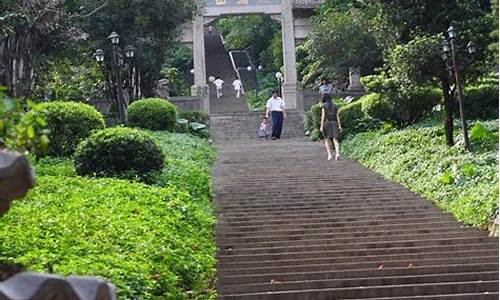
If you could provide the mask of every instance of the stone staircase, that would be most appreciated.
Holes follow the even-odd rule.
[[[322,144],[308,141],[304,136],[301,111],[291,111],[285,123],[282,140],[262,141],[256,138],[261,112],[250,112],[243,99],[236,100],[234,92],[225,90],[223,99],[215,99],[215,92],[211,94],[211,128],[218,154],[217,162],[214,168],[215,201],[217,218],[216,239],[218,247],[217,288],[219,299],[325,300],[344,299],[400,300],[404,299],[441,300],[498,299],[498,239],[489,237],[486,232],[464,227],[449,214],[442,212],[427,200],[349,160],[328,161]],[[231,76],[220,38],[206,37],[209,44],[207,60],[208,75],[223,74],[223,80],[229,82]]]
[[[292,138],[276,141],[241,140],[233,136],[224,140],[221,135],[216,141],[218,152],[218,161],[214,169],[217,216],[216,239],[219,248],[217,286],[219,299],[471,299],[498,299],[498,239],[488,237],[486,232],[464,227],[450,215],[442,212],[428,201],[349,160],[326,161],[322,145],[299,138]],[[214,133],[225,130],[214,125]]]

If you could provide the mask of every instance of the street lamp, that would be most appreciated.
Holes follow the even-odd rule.
[[[119,117],[121,122],[125,122],[125,104],[124,100],[120,66],[118,55],[118,46],[120,38],[118,34],[113,31],[108,37],[112,43],[113,55],[113,63],[115,71],[116,84],[117,88],[118,101]]]
[[[260,64],[255,71],[254,73],[255,91],[255,95],[257,100],[260,91],[259,90],[258,75],[259,74],[257,74],[260,69],[261,71],[263,67]],[[247,71],[250,72],[253,70],[252,66],[247,66]]]
[[[136,70],[134,56],[135,58],[135,48],[133,45],[129,45],[124,48],[125,56],[129,62],[129,71],[128,86],[130,99],[130,103],[136,100],[136,96],[135,84],[136,80]]]
[[[100,63],[104,61],[104,54],[103,50],[99,49],[97,49],[94,54],[94,55],[96,59],[96,61]]]
[[[471,41],[467,44],[466,48],[469,54],[475,54],[477,50],[476,44],[472,41]]]
[[[114,45],[118,45],[119,43],[120,38],[118,34],[117,33],[113,31],[109,36],[108,38],[110,39],[112,44]]]
[[[276,72],[275,76],[278,81],[279,87],[279,95],[281,98],[282,90],[283,74],[280,72]]]
[[[452,71],[455,81],[458,98],[459,105],[460,115],[462,122],[462,127],[464,142],[464,146],[467,151],[470,146],[466,119],[465,116],[464,100],[463,89],[463,84],[460,71],[460,64],[458,55],[456,42],[458,33],[454,27],[450,26],[446,31],[448,38],[444,40],[441,46],[442,50],[441,56],[447,67]],[[466,48],[469,54],[474,54],[476,51],[476,47],[473,42],[469,42]],[[449,56],[451,53],[451,60],[452,66],[449,65]]]
[[[192,74],[196,73],[195,72],[194,69],[191,69],[190,72]]]
[[[127,45],[129,46],[126,46],[124,50],[125,52],[125,56],[128,58],[133,58],[135,55],[135,47],[131,45]]]

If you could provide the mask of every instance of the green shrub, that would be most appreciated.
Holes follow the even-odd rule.
[[[372,93],[362,97],[360,100],[362,103],[362,110],[364,114],[372,118],[382,120],[384,121],[390,119],[392,112],[392,108],[390,104],[388,99],[376,93]]]
[[[413,124],[423,119],[431,114],[435,106],[441,102],[442,97],[442,93],[438,88],[423,87],[421,88],[415,88],[411,90],[402,90],[397,97],[390,100],[393,107],[393,120],[401,127]]]
[[[134,178],[147,179],[151,172],[160,171],[163,167],[163,163],[165,158],[162,150],[153,138],[143,132],[134,129],[119,127],[98,131],[85,140],[79,145],[75,154],[75,166],[76,170],[79,175],[93,175],[99,177]]]
[[[465,101],[464,105],[466,117],[468,119],[493,119],[498,118],[499,114],[499,101],[498,103],[499,91],[498,84],[480,84],[482,85],[469,87],[464,90],[464,95]],[[454,111],[456,116],[459,117],[459,112],[458,101],[455,101],[455,106]]]
[[[357,160],[365,166],[374,170],[389,179],[405,185],[409,189],[430,199],[443,209],[453,213],[455,217],[469,225],[486,228],[498,212],[498,121],[489,121],[473,127],[474,135],[478,138],[471,138],[472,146],[472,152],[463,152],[463,144],[459,143],[452,147],[446,146],[440,118],[435,120],[434,126],[425,121],[402,130],[396,130],[383,134],[379,132],[362,133],[348,138],[343,144],[343,152],[347,157]],[[455,130],[458,137],[460,130]]]
[[[358,100],[342,107],[339,111],[343,134],[352,134],[378,128],[381,124],[381,121],[376,120],[370,118],[363,113],[362,108],[362,101]]]
[[[95,130],[102,129],[106,126],[103,116],[93,107],[84,103],[55,101],[55,102],[43,103],[26,114],[22,119],[35,123],[40,118],[46,121],[46,127],[49,131],[49,142],[47,153],[52,156],[67,156],[73,154],[77,146],[81,141],[89,136]]]
[[[413,124],[428,116],[432,112],[434,107],[441,102],[442,97],[442,93],[440,89],[429,87],[408,86],[400,85],[395,78],[389,77],[385,72],[377,75],[372,75],[362,78],[362,82],[368,93],[378,93],[387,100],[392,108],[392,113],[391,120],[395,122],[398,126],[402,127]]]
[[[144,99],[133,102],[127,109],[127,118],[129,126],[153,130],[161,130],[174,131],[175,129],[177,118],[177,109],[175,105],[166,100],[157,98],[150,98],[148,99]]]

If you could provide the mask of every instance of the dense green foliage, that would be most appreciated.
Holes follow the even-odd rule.
[[[466,113],[466,117],[469,119],[493,119],[498,118],[499,112],[499,104],[498,100],[499,96],[499,91],[498,82],[491,84],[479,84],[481,85],[467,87],[464,92],[465,101],[464,105]],[[458,102],[454,111],[458,115],[459,113]]]
[[[346,105],[339,110],[339,114],[341,121],[343,133],[346,135],[361,132],[378,127],[380,124],[380,122],[376,120],[370,118],[363,113],[363,101],[359,100]]]
[[[75,154],[75,167],[78,174],[82,175],[102,177],[111,177],[131,179],[137,178],[143,179],[153,172],[160,171],[163,167],[163,163],[165,158],[161,148],[150,136],[138,130],[121,127],[116,127],[97,131],[81,143],[78,147]]]
[[[396,79],[390,76],[386,73],[381,73],[383,74],[366,76],[362,80],[367,92],[379,94],[386,99],[392,109],[390,119],[401,126],[412,124],[422,119],[430,114],[435,106],[441,102],[442,92],[438,89],[425,86],[414,86],[410,88],[406,88]]]
[[[444,133],[437,119],[431,122],[422,123],[399,131],[392,131],[387,134],[376,132],[368,132],[353,136],[343,143],[343,153],[350,158],[360,161],[364,165],[392,180],[401,183],[410,189],[432,200],[442,208],[453,213],[457,218],[467,224],[484,228],[491,222],[498,210],[498,120],[490,121],[483,124],[485,128],[494,133],[485,134],[481,127],[475,127],[477,133],[473,134],[472,152],[464,152],[461,143],[449,148],[442,142],[444,138]]]
[[[32,119],[23,118],[25,112],[20,101],[7,96],[0,86],[0,148],[5,148],[21,152],[33,151],[32,152],[39,156],[46,153],[49,141],[47,135],[45,127],[47,122],[41,117]],[[28,101],[28,106],[35,109],[38,105]]]
[[[205,141],[192,136],[155,131],[150,132],[161,146],[166,156],[165,178],[161,184],[153,186],[125,180],[85,178],[76,175],[72,160],[68,158],[44,158],[34,164],[38,177],[38,184],[26,199],[14,202],[11,211],[0,219],[0,261],[16,262],[24,265],[28,270],[69,275],[82,275],[101,276],[118,286],[119,299],[212,299],[214,295],[213,285],[215,272],[215,247],[213,231],[214,219],[212,215],[210,167],[215,157],[213,148]]]
[[[23,117],[23,121],[28,121],[40,125],[40,118],[45,120],[46,126],[49,131],[48,135],[50,140],[48,147],[48,154],[52,156],[65,156],[73,154],[77,146],[81,141],[89,136],[94,130],[103,129],[105,126],[104,117],[93,107],[83,103],[54,101],[56,102],[44,103],[39,105],[30,111]]]
[[[173,131],[175,128],[177,117],[177,109],[175,105],[166,100],[158,98],[150,98],[148,99],[144,99],[133,102],[127,109],[127,121],[130,126],[153,130],[164,130]]]
[[[94,0],[50,1],[43,0],[19,1],[0,1],[0,43],[6,46],[0,62],[1,69],[6,71],[6,78],[0,75],[0,85],[7,85],[14,95],[22,97],[31,96],[35,86],[36,96],[52,99],[53,93],[67,96],[74,95],[76,100],[83,98],[97,99],[105,91],[107,97],[113,96],[109,92],[117,81],[112,76],[106,77],[96,66],[92,55],[97,48],[105,51],[104,72],[112,75],[111,60],[111,46],[107,37],[114,30],[121,36],[120,44],[123,47],[131,43],[137,49],[134,62],[142,67],[136,69],[136,84],[145,96],[151,96],[154,82],[160,78],[160,74],[170,47],[176,39],[178,26],[190,21],[197,12],[199,3],[193,0],[178,1],[174,0],[134,0],[128,1],[112,0],[106,1]],[[124,70],[122,80],[126,79],[131,63],[126,60],[123,66]],[[93,91],[97,92],[96,96],[87,94]],[[83,74],[92,75],[88,77]]]
[[[391,118],[392,112],[392,108],[390,103],[388,99],[381,95],[376,93],[372,93],[364,96],[360,99],[362,106],[362,112],[366,115],[372,118],[382,120],[384,121]]]
[[[314,29],[308,38],[307,45],[308,52],[310,56],[308,60],[312,62],[318,68],[322,68],[324,74],[331,78],[347,78],[350,66],[360,68],[361,74],[370,74],[375,67],[381,66],[381,54],[380,50],[377,46],[376,41],[369,29],[366,17],[360,9],[347,3],[340,4],[335,1],[331,1],[326,3],[320,10],[319,14],[313,18]],[[306,66],[302,71],[302,75],[308,80],[313,79],[315,70]]]

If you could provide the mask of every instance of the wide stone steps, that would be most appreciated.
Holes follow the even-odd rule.
[[[492,295],[484,295],[491,290],[498,289],[499,280],[494,281],[472,281],[441,283],[437,282],[418,284],[407,284],[378,286],[358,287],[332,288],[303,290],[297,289],[280,292],[274,292],[270,291],[261,293],[235,294],[231,294],[219,297],[219,299],[247,299],[251,300],[255,299],[286,300],[307,300],[311,299],[318,300],[345,299],[370,299],[376,297],[391,297],[387,299],[393,299],[394,296],[406,299],[411,299],[407,297],[426,295],[433,296],[437,299],[441,299],[439,295],[444,292],[449,295],[454,293],[458,296],[465,293],[475,295],[482,297]],[[478,298],[481,299],[497,299],[498,292],[495,292],[495,296],[486,298]],[[467,298],[470,299],[478,299],[476,298]]]
[[[217,286],[218,299],[322,300],[349,299],[393,300],[412,299],[459,300],[498,299],[498,239],[488,237],[486,232],[466,227],[428,201],[399,185],[393,183],[354,162],[344,158],[339,161],[327,161],[323,144],[310,142],[304,137],[303,113],[291,110],[284,126],[283,137],[278,141],[262,141],[257,138],[257,130],[262,112],[251,112],[229,93],[231,87],[225,87],[223,99],[214,99],[211,91],[211,129],[218,155],[216,165],[213,170],[215,199],[217,256]],[[209,72],[228,75],[227,61],[219,65],[211,60]],[[209,50],[222,59],[224,53],[212,38]]]

